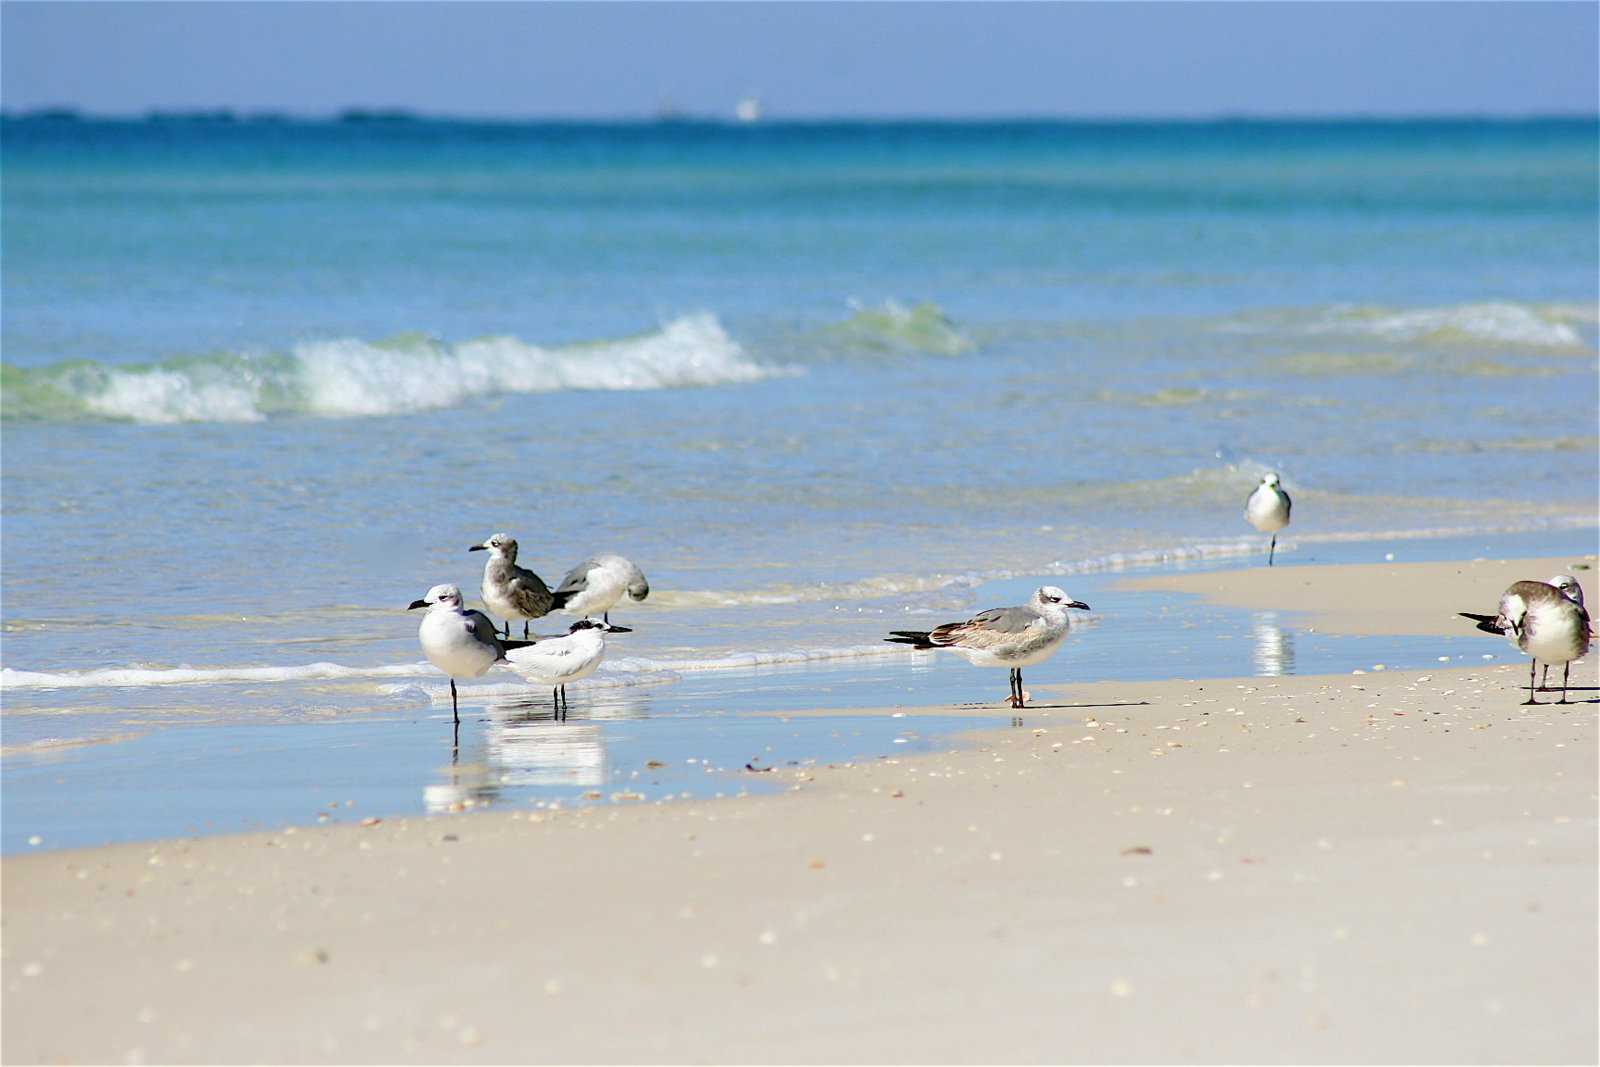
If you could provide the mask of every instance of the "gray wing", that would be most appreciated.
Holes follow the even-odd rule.
[[[563,600],[582,592],[587,589],[589,572],[599,565],[595,560],[590,559],[582,562],[569,571],[554,591]]]
[[[469,610],[464,613],[467,626],[472,636],[478,640],[499,648],[500,644],[499,638],[495,624],[482,612],[475,610]]]
[[[991,609],[981,612],[968,621],[943,625],[930,632],[929,639],[933,644],[961,644],[973,647],[988,647],[1005,636],[1020,634],[1039,621],[1039,614],[1026,606]]]
[[[538,576],[523,568],[512,565],[507,574],[507,598],[523,613],[535,616],[546,614],[551,609],[551,594],[547,586]]]
[[[1040,617],[1036,611],[1026,606],[1011,607],[990,609],[980,613],[964,625],[998,633],[1019,633],[1036,623]]]

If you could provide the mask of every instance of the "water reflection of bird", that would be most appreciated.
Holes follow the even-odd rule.
[[[1263,477],[1261,484],[1247,498],[1244,516],[1258,531],[1272,533],[1269,548],[1269,567],[1273,564],[1277,533],[1289,524],[1292,502],[1288,493],[1280,487],[1280,476],[1276,473],[1269,473]]]
[[[565,685],[593,674],[605,655],[605,634],[631,632],[628,628],[590,619],[581,619],[571,625],[568,635],[536,641],[506,653],[506,660],[512,670],[530,683],[552,686],[552,705],[559,709],[566,704]]]
[[[1553,584],[1534,581],[1519,581],[1512,584],[1501,597],[1498,612],[1494,616],[1463,612],[1459,614],[1476,622],[1478,630],[1503,635],[1522,652],[1530,656],[1529,699],[1523,703],[1530,705],[1539,703],[1535,698],[1535,675],[1539,666],[1563,665],[1562,703],[1566,703],[1571,661],[1584,657],[1591,639],[1590,620],[1584,607]]]
[[[507,533],[494,533],[481,544],[470,546],[469,551],[487,550],[491,554],[486,563],[480,591],[485,604],[491,612],[506,619],[505,636],[509,637],[511,620],[521,619],[524,624],[524,638],[528,637],[528,621],[548,614],[554,604],[551,592],[538,575],[516,564],[519,543]]]
[[[1010,669],[1010,693],[1007,701],[1014,707],[1025,707],[1026,695],[1022,690],[1021,668],[1042,662],[1055,652],[1071,629],[1067,608],[1089,610],[1088,605],[1074,600],[1059,588],[1047,586],[1037,590],[1026,605],[989,609],[965,621],[941,625],[930,631],[893,631],[887,642],[906,644],[918,649],[946,648],[962,656],[975,666],[1006,667]]]

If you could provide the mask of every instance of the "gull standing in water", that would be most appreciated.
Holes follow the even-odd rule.
[[[1462,612],[1461,616],[1476,621],[1478,630],[1503,635],[1522,652],[1530,656],[1529,705],[1540,704],[1535,698],[1535,676],[1538,666],[1562,665],[1564,669],[1561,703],[1567,703],[1567,691],[1571,662],[1585,656],[1590,642],[1590,619],[1585,609],[1553,584],[1534,581],[1517,581],[1501,596],[1498,613],[1493,616]]]
[[[568,634],[536,641],[507,652],[505,657],[510,669],[531,683],[551,686],[553,706],[559,711],[566,703],[565,687],[567,683],[586,678],[594,672],[604,658],[606,634],[632,632],[628,628],[586,618],[573,623]]]
[[[1026,605],[988,609],[966,621],[941,625],[930,631],[894,631],[886,641],[910,645],[916,649],[948,648],[979,667],[1007,667],[1010,671],[1010,692],[1007,702],[1017,708],[1025,706],[1026,696],[1022,689],[1021,668],[1042,662],[1056,651],[1070,631],[1069,609],[1090,610],[1087,604],[1074,600],[1057,587],[1047,586],[1037,590]]]
[[[481,612],[464,608],[460,588],[451,584],[440,584],[431,588],[424,598],[412,602],[407,609],[428,608],[419,629],[419,641],[429,661],[449,677],[454,719],[459,724],[458,698],[455,678],[479,678],[502,659],[508,649],[520,647],[529,643],[501,640],[492,621]]]
[[[1244,517],[1259,531],[1272,533],[1269,545],[1269,567],[1273,564],[1277,533],[1289,524],[1292,502],[1288,493],[1281,488],[1279,474],[1269,473],[1263,477],[1261,484],[1251,493],[1246,502]]]
[[[546,615],[552,610],[553,602],[550,590],[537,575],[517,565],[518,543],[507,532],[493,533],[484,543],[469,547],[469,551],[487,550],[489,554],[480,590],[484,602],[491,612],[507,620],[504,633],[509,639],[511,620],[520,619],[524,624],[524,638],[528,637],[528,621]]]
[[[615,553],[600,553],[581,563],[568,572],[552,594],[554,608],[584,617],[599,613],[608,623],[610,610],[624,594],[633,602],[643,602],[650,592],[649,584],[640,568],[629,560]]]

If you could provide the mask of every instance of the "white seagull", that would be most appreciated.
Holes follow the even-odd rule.
[[[635,603],[646,599],[650,591],[649,584],[640,568],[629,560],[615,553],[600,553],[581,563],[568,572],[552,594],[554,608],[583,617],[599,614],[608,622],[610,609],[625,595]]]
[[[1591,637],[1589,617],[1585,609],[1553,584],[1534,581],[1517,581],[1501,596],[1498,613],[1493,616],[1462,612],[1462,616],[1476,622],[1479,630],[1503,635],[1516,647],[1530,657],[1529,705],[1537,704],[1534,676],[1539,665],[1564,667],[1561,703],[1566,703],[1570,663],[1586,655]]]
[[[1025,695],[1022,688],[1021,668],[1042,662],[1056,651],[1071,629],[1067,608],[1090,610],[1088,605],[1073,599],[1059,588],[1047,585],[1037,590],[1026,605],[988,609],[966,621],[941,625],[930,631],[893,631],[887,642],[908,644],[917,649],[947,648],[979,667],[1006,667],[1010,669],[1010,692],[1007,702],[1018,708],[1025,706]]]
[[[1584,595],[1581,586],[1573,575],[1565,574],[1558,574],[1548,579],[1548,584],[1554,587],[1581,607],[1585,606]],[[1545,664],[1541,680],[1540,691],[1549,691],[1549,665]]]
[[[428,609],[419,628],[419,640],[422,648],[431,663],[449,676],[453,713],[458,724],[459,718],[456,678],[479,678],[504,657],[507,650],[528,643],[501,641],[492,621],[481,612],[464,608],[460,589],[452,584],[440,584],[431,588],[424,598],[411,602],[408,610],[423,607]]]
[[[1289,524],[1292,502],[1289,494],[1280,487],[1280,479],[1278,473],[1269,473],[1263,477],[1261,484],[1251,493],[1246,502],[1244,516],[1258,531],[1272,533],[1269,545],[1269,567],[1273,562],[1277,533]]]
[[[605,655],[605,634],[632,632],[629,628],[589,619],[575,621],[566,635],[539,640],[508,651],[505,657],[510,669],[532,684],[552,686],[552,705],[559,710],[566,702],[565,687],[567,683],[583,679],[594,673]]]
[[[519,619],[524,621],[524,637],[528,638],[528,621],[546,615],[552,610],[553,602],[550,590],[538,576],[517,564],[518,544],[507,532],[493,533],[484,543],[469,547],[469,551],[487,550],[489,554],[480,590],[484,602],[491,612],[506,619],[505,636],[509,637],[511,620]]]

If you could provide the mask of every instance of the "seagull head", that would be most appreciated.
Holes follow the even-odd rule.
[[[483,543],[475,545],[469,547],[468,551],[488,550],[496,557],[503,557],[514,562],[518,552],[518,543],[509,533],[499,532],[491,535]]]
[[[1059,587],[1047,586],[1037,590],[1033,598],[1035,605],[1039,608],[1045,610],[1062,610],[1068,608],[1083,610],[1091,610],[1087,604],[1073,599]]]
[[[1567,574],[1558,574],[1549,579],[1548,584],[1554,587],[1579,606],[1584,606],[1584,600],[1582,588],[1574,576]]]
[[[1275,472],[1271,472],[1263,476],[1261,485],[1273,488],[1277,488],[1280,483],[1280,475]]]
[[[423,598],[413,602],[408,606],[408,610],[442,604],[458,609],[462,606],[462,595],[458,587],[452,584],[440,584],[431,588]]]
[[[584,630],[593,629],[606,633],[623,633],[632,632],[631,628],[610,624],[606,621],[587,618],[583,618],[573,623],[569,629],[569,633],[578,633]]]

